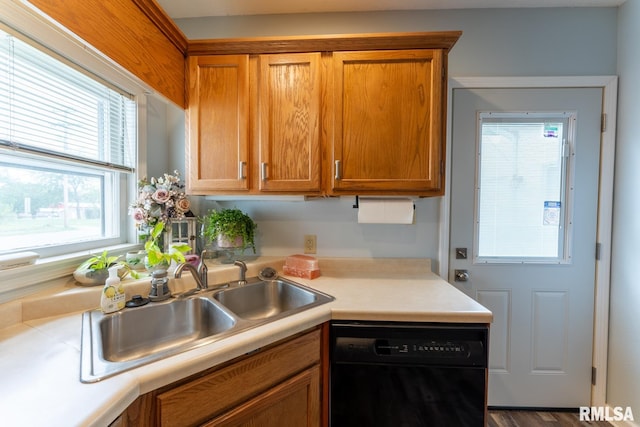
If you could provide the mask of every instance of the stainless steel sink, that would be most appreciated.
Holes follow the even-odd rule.
[[[83,313],[81,376],[82,382],[93,382],[111,375],[191,349],[209,342],[212,337],[221,338],[237,324],[234,316],[210,298],[196,296],[182,299],[178,298],[134,308],[127,308],[114,314],[104,314],[99,309]]]
[[[209,299],[201,298],[188,298],[190,299],[175,300],[169,303],[153,304],[146,309],[126,310],[111,316],[97,315],[103,319],[98,320],[101,343],[100,347],[104,359],[113,362],[120,362],[138,359],[154,353],[158,353],[187,345],[203,338],[223,332],[233,327],[236,322],[232,317]],[[150,321],[151,317],[156,321]]]
[[[222,290],[204,290],[193,295],[174,298],[161,302],[150,303],[141,307],[125,309],[116,313],[106,314],[97,309],[83,313],[81,352],[81,382],[94,382],[133,368],[228,337],[248,329],[269,323],[331,301],[333,297],[284,279],[264,280],[251,277],[243,287],[233,282],[229,288]]]
[[[216,293],[214,298],[239,317],[245,319],[258,320],[287,315],[330,301],[330,297],[312,290],[282,279],[265,281],[249,282],[244,286],[223,290]]]

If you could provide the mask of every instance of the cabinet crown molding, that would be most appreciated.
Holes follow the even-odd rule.
[[[136,5],[174,45],[181,52],[186,56],[188,41],[185,35],[175,23],[155,0],[132,0]]]
[[[462,35],[462,31],[441,31],[435,32],[372,33],[323,35],[266,37],[211,39],[189,40],[187,51],[188,55],[237,54],[251,54],[344,51],[401,49],[442,49],[448,52]]]

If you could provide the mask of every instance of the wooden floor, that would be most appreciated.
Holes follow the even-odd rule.
[[[529,411],[517,410],[489,410],[488,427],[550,427],[554,426],[561,427],[580,427],[584,426],[595,427],[612,427],[610,423],[602,421],[593,422],[587,421],[579,421],[579,414],[576,412],[540,412],[533,410]]]

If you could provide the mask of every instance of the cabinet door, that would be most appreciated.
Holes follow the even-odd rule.
[[[311,427],[320,427],[320,371],[317,365],[280,384],[223,415],[203,425],[207,427],[248,427],[252,426],[271,427],[293,426],[300,427],[306,426]]]
[[[188,59],[189,93],[187,115],[187,150],[188,190],[195,194],[205,194],[217,191],[229,191],[240,192],[248,190],[247,167],[249,148],[249,60],[248,55],[221,55],[219,56],[195,56]]]
[[[271,390],[281,384],[285,384],[292,378],[318,364],[321,356],[320,330],[316,329],[310,332],[265,349],[166,391],[161,393],[154,399],[157,405],[156,411],[159,421],[157,425],[167,427],[194,425],[224,415],[245,404],[257,396],[268,395]],[[317,394],[311,396],[318,400],[312,404],[319,406],[321,397]]]
[[[320,117],[321,90],[320,53],[261,55],[259,59],[258,95],[259,147],[259,183],[258,187],[260,191],[313,192],[321,192],[321,172]]]
[[[444,79],[444,58],[442,50],[426,50],[334,52],[334,125],[332,189],[333,194],[401,194],[432,195],[439,193],[441,185],[441,163],[444,150],[443,113]]]

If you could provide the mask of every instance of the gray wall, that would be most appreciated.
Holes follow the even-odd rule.
[[[640,258],[637,243],[640,239],[640,200],[638,186],[640,175],[638,164],[640,160],[640,96],[640,57],[637,42],[640,38],[640,1],[630,0],[620,7],[618,22],[618,66],[619,80],[618,113],[615,174],[612,262],[610,312],[609,358],[607,400],[611,406],[632,407],[636,423],[640,422],[640,351],[640,342],[638,310],[640,306],[640,289],[636,267]]]
[[[176,21],[189,39],[201,39],[234,37],[354,33],[461,30],[465,32],[452,50],[449,59],[449,72],[454,76],[612,75],[616,70],[616,8],[522,8],[518,9],[491,9],[424,11],[406,11],[252,16],[244,17],[220,17],[189,19],[180,19]]]
[[[180,131],[182,135],[180,142],[184,148],[184,117],[181,121],[173,122],[171,127],[167,127],[167,115],[177,108],[171,104],[167,104],[165,100],[154,96],[147,96],[147,127],[146,131],[147,135],[147,154],[146,177],[159,177],[166,173],[172,172],[175,168],[170,163],[172,159],[175,160],[174,152],[169,144],[170,136]],[[181,159],[180,164],[185,165],[183,160],[185,154],[179,154]],[[181,166],[180,170],[184,172],[184,166]],[[164,148],[169,146],[169,150]]]
[[[445,11],[346,13],[204,18],[176,20],[189,39],[201,39],[252,36],[452,30],[462,30],[464,34],[449,54],[449,67],[451,76],[611,75],[616,73],[616,8],[554,8],[550,9],[488,9]],[[258,251],[265,255],[285,255],[302,251],[303,234],[318,235],[318,256],[428,257],[434,259],[434,271],[438,270],[438,246],[441,230],[439,213],[441,198],[422,199],[416,202],[416,225],[361,225],[356,222],[356,211],[351,208],[353,198],[298,202],[223,202],[223,206],[235,206],[250,213],[258,223]],[[200,213],[216,205],[208,201],[202,207]]]

